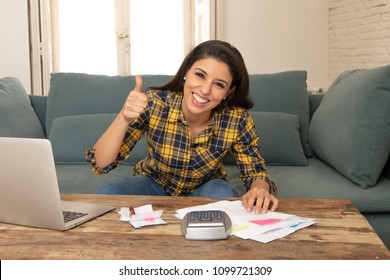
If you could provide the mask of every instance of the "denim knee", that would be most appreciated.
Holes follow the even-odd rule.
[[[126,195],[165,195],[165,194],[161,186],[152,179],[146,176],[140,175],[135,176],[123,177],[107,182],[99,187],[96,192],[98,194],[103,194]]]
[[[220,199],[234,197],[239,197],[239,194],[235,187],[225,180],[221,179],[213,179],[199,186],[193,193],[189,194],[189,196],[196,196],[207,197],[215,199]]]

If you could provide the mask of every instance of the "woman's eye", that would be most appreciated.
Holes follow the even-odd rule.
[[[206,76],[204,74],[200,72],[196,72],[195,75],[201,78],[204,78]]]
[[[215,84],[218,88],[223,89],[225,88],[225,85],[224,84],[220,82],[216,82]]]

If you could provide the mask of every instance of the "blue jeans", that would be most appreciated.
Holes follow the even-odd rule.
[[[143,195],[166,196],[170,195],[163,191],[162,186],[155,182],[152,178],[141,175],[137,175],[135,176],[123,177],[106,183],[99,187],[96,192],[98,194],[106,194],[129,195]],[[213,179],[197,187],[194,192],[185,195],[192,196],[207,197],[215,199],[220,199],[232,197],[238,197],[239,195],[234,186],[233,186],[226,181],[221,179]]]

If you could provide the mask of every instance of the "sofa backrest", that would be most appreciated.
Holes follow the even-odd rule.
[[[83,152],[94,144],[99,137],[105,130],[119,111],[128,95],[135,85],[134,76],[109,76],[78,73],[52,73],[51,78],[51,85],[47,100],[46,109],[41,99],[30,98],[43,125],[47,136],[52,142],[56,163],[85,163]],[[279,150],[281,155],[289,153],[281,153],[286,149],[294,148],[301,159],[296,165],[302,165],[306,163],[305,156],[311,156],[311,151],[307,141],[307,131],[310,117],[309,98],[307,91],[306,79],[307,75],[306,71],[289,71],[271,74],[250,75],[250,93],[255,105],[250,111],[254,117],[261,138],[260,145],[266,160],[270,159],[272,164],[295,164],[279,156],[273,157],[274,152]],[[142,75],[144,89],[150,86],[164,84],[172,77],[168,75]],[[133,163],[146,156],[146,139],[142,139],[127,161]],[[281,131],[285,128],[289,129],[292,136],[288,138],[281,136]],[[286,138],[286,141],[274,141],[280,139]],[[46,110],[46,114],[42,113]]]
[[[308,131],[310,119],[309,96],[306,83],[307,75],[307,71],[288,71],[272,74],[266,74],[250,75],[250,87],[251,95],[254,100],[254,106],[250,111],[275,112],[281,112],[299,116],[300,124],[300,137],[303,149],[306,156],[312,156],[312,152],[308,140]]]
[[[50,130],[53,123],[56,118],[67,116],[97,114],[103,114],[118,113],[122,107],[129,93],[135,87],[135,81],[133,76],[113,76],[95,75],[76,73],[51,73],[50,88],[47,102],[46,129],[48,135],[50,136]],[[170,76],[160,75],[151,75],[147,76],[143,76],[144,88],[153,85],[158,85],[167,81]]]
[[[133,76],[111,76],[95,75],[76,73],[53,73],[51,76],[50,88],[47,100],[47,108],[45,124],[46,132],[47,136],[52,143],[55,159],[57,163],[85,163],[84,152],[87,148],[91,148],[113,120],[122,107],[129,93],[135,86],[135,80]],[[163,75],[152,75],[150,76],[143,76],[143,82],[144,88],[154,85],[159,85],[168,81],[171,76]],[[135,157],[138,159],[134,154],[129,160]]]

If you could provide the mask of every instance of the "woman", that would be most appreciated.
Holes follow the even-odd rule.
[[[227,153],[232,150],[240,170],[240,178],[247,190],[242,200],[244,207],[250,212],[254,205],[256,213],[276,210],[279,202],[274,195],[278,188],[267,175],[265,165],[257,147],[258,136],[252,119],[246,111],[254,105],[249,98],[249,76],[243,59],[239,51],[228,43],[216,40],[211,40],[198,45],[184,60],[177,73],[167,84],[142,92],[142,78],[137,75],[135,88],[130,93],[123,107],[114,121],[97,142],[93,148],[87,150],[86,155],[95,173],[99,174],[108,172],[127,158],[135,144],[146,131],[148,136],[148,157],[135,164],[133,176],[106,183],[98,189],[97,193],[148,195],[183,195],[204,196],[215,198],[237,197],[238,193],[232,185],[227,182],[222,162]]]

